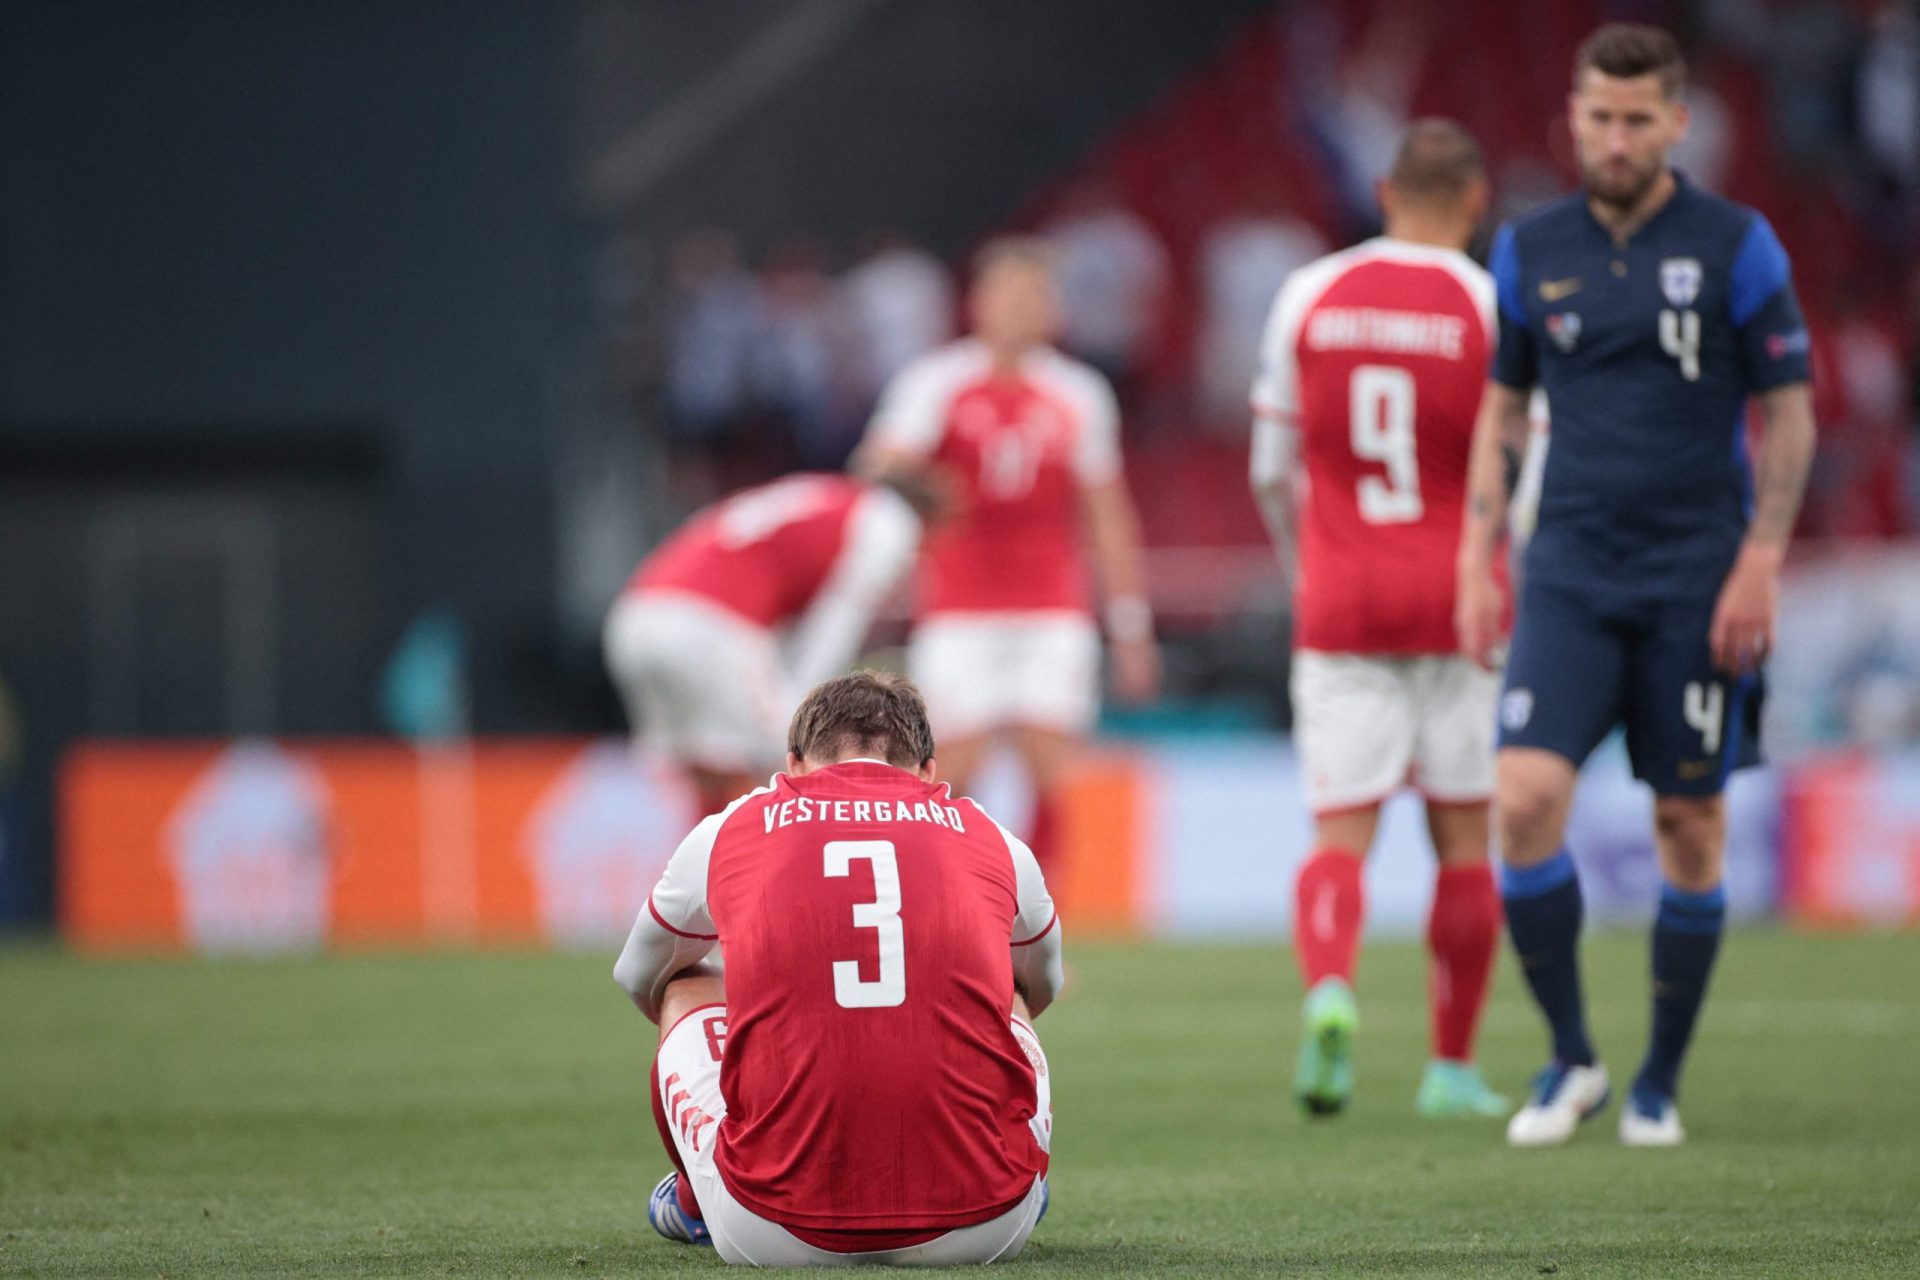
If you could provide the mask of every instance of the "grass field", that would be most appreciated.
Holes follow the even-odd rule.
[[[1750,931],[1731,936],[1683,1101],[1692,1143],[1679,1151],[1627,1151],[1614,1142],[1611,1113],[1559,1152],[1509,1152],[1495,1122],[1419,1122],[1410,1107],[1424,1045],[1421,953],[1411,946],[1376,947],[1363,958],[1360,1095],[1338,1122],[1306,1123],[1284,1096],[1293,1042],[1294,986],[1286,956],[1257,948],[1075,947],[1076,990],[1038,1025],[1055,1069],[1058,1136],[1052,1211],[1011,1273],[1023,1275],[1879,1275],[1920,1273],[1920,937],[1814,937]],[[335,958],[297,963],[80,962],[46,946],[0,948],[0,1275],[652,1275],[714,1271],[716,1258],[654,1238],[644,1221],[643,1196],[666,1166],[644,1108],[649,1030],[607,979],[608,957],[481,955]],[[1618,1076],[1630,1074],[1643,1038],[1644,943],[1613,935],[1588,946],[1596,1030]],[[1496,1083],[1518,1092],[1543,1042],[1505,959],[1484,1035],[1484,1058]]]

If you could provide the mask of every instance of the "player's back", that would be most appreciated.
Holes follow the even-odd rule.
[[[866,491],[858,482],[837,474],[813,473],[790,476],[731,495],[699,513],[658,547],[640,566],[629,585],[629,591],[678,591],[703,597],[760,626],[778,626],[802,612],[821,589],[843,545],[850,513]]]
[[[1455,561],[1473,429],[1491,349],[1493,292],[1490,276],[1459,252],[1379,238],[1311,265],[1290,278],[1276,305],[1266,362],[1290,371],[1296,385],[1269,390],[1296,424],[1306,484],[1300,531],[1300,578],[1295,640],[1300,648],[1340,652],[1439,653],[1452,651]]]
[[[945,471],[956,484],[959,500],[953,517],[928,535],[919,606],[922,614],[952,611],[1086,609],[1088,596],[1080,547],[1080,488],[1119,475],[1118,420],[1111,389],[1097,371],[1050,348],[1033,349],[1015,370],[997,369],[984,343],[966,339],[931,353],[901,371],[876,412],[874,432],[879,441],[904,445]]]
[[[1035,1111],[1033,1071],[1007,1023],[1013,982],[1010,946],[1018,899],[1014,861],[1005,836],[977,807],[890,765],[855,760],[796,778],[784,776],[737,807],[719,830],[708,871],[708,902],[726,962],[729,1042],[721,1073],[727,1108],[717,1151],[729,1189],[744,1205],[782,1224],[843,1229],[921,1228],[981,1221],[1024,1196],[1046,1162],[1027,1125]]]

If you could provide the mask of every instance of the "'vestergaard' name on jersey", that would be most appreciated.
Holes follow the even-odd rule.
[[[1367,308],[1328,307],[1314,311],[1308,320],[1306,344],[1312,350],[1340,350],[1363,349],[1387,353],[1432,356],[1455,360],[1463,358],[1466,321],[1458,316]]]
[[[821,821],[841,823],[892,822],[908,821],[927,822],[964,834],[965,830],[959,808],[935,803],[879,800],[867,801],[813,799],[806,797],[797,797],[775,805],[769,805],[763,811],[766,834],[798,823]]]

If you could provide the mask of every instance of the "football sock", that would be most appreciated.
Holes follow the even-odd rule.
[[[1665,883],[1652,935],[1652,1029],[1648,1051],[1636,1082],[1669,1097],[1676,1096],[1678,1078],[1719,947],[1726,914],[1725,894],[1721,885],[1704,892],[1688,892]]]
[[[1502,866],[1501,889],[1510,936],[1527,982],[1552,1031],[1552,1055],[1559,1061],[1582,1066],[1592,1065],[1596,1058],[1586,1029],[1577,954],[1583,907],[1575,865],[1564,846],[1544,863],[1524,868]]]
[[[1305,986],[1310,990],[1326,977],[1337,977],[1351,985],[1364,906],[1361,858],[1353,853],[1340,848],[1324,848],[1315,852],[1301,867],[1296,882],[1295,940],[1297,956]]]
[[[1429,989],[1433,1057],[1462,1062],[1472,1061],[1475,1033],[1484,1006],[1500,929],[1501,911],[1491,867],[1485,862],[1440,867],[1426,936],[1431,959]]]
[[[679,1175],[676,1187],[676,1194],[681,1211],[697,1219],[705,1220],[691,1187],[691,1181],[676,1146],[662,1100],[657,1060],[649,1068],[649,1089],[652,1113],[663,1145],[672,1165]]]
[[[1059,799],[1049,791],[1041,790],[1034,796],[1028,843],[1045,876],[1053,876],[1059,863],[1058,848],[1062,825]]]

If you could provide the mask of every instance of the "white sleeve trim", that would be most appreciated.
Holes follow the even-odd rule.
[[[900,368],[884,389],[867,428],[863,445],[901,452],[922,459],[937,450],[948,426],[947,420],[955,391],[983,358],[972,342],[962,341],[923,356]]]
[[[1291,273],[1278,291],[1260,341],[1258,370],[1250,393],[1251,405],[1258,415],[1293,418],[1298,416],[1298,337],[1307,312],[1346,267],[1353,250],[1322,258]]]
[[[1054,1001],[1064,984],[1062,929],[1054,903],[1046,887],[1042,871],[1030,848],[1001,825],[993,822],[1006,843],[1014,868],[1017,908],[1010,937],[1015,978],[1026,996],[1029,1013],[1036,1017]],[[991,820],[976,802],[970,802],[981,815]]]
[[[666,983],[676,974],[704,959],[715,947],[718,936],[707,905],[707,872],[716,839],[725,820],[744,802],[771,789],[761,788],[732,802],[726,809],[701,821],[676,849],[636,920],[613,971],[614,979],[651,1020],[657,1021]]]

